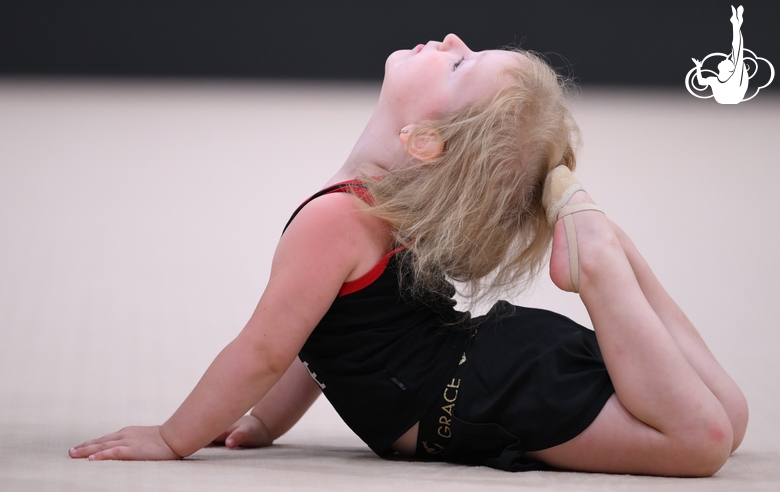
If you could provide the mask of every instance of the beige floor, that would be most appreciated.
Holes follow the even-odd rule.
[[[743,446],[714,478],[694,480],[540,472],[513,474],[482,468],[390,461],[376,458],[341,422],[323,398],[277,446],[263,450],[207,449],[180,463],[93,463],[68,459],[68,446],[127,425],[161,423],[185,396],[212,358],[240,330],[262,292],[275,242],[288,215],[300,201],[326,181],[347,153],[372,109],[378,86],[241,83],[189,83],[49,82],[0,79],[0,490],[306,490],[643,490],[780,490],[780,357],[780,304],[778,297],[780,214],[778,210],[780,95],[764,92],[752,101],[731,107],[694,99],[684,91],[632,91],[584,89],[574,111],[584,133],[580,177],[608,214],[630,233],[664,283],[694,321],[718,358],[743,388],[751,406],[751,423]],[[536,289],[516,302],[552,308],[587,324],[587,317],[576,296],[558,292],[543,278]]]

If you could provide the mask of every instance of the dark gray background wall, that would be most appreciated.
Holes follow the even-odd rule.
[[[729,52],[731,48],[730,2],[717,0],[640,2],[555,0],[543,1],[490,1],[438,0],[350,1],[306,0],[275,1],[223,0],[49,1],[37,0],[5,0],[0,3],[0,75],[125,76],[356,79],[381,79],[385,57],[395,49],[406,48],[456,31],[474,50],[514,44],[550,54],[553,63],[585,84],[678,85],[692,65],[691,57],[700,59],[713,52]],[[746,46],[780,68],[780,1],[745,1],[745,22],[742,29]]]

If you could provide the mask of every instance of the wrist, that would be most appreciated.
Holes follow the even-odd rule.
[[[169,434],[166,427],[167,421],[166,424],[161,425],[159,428],[159,434],[162,441],[166,444],[173,454],[175,454],[180,460],[186,456],[192,453],[183,453],[178,450],[172,444],[175,440],[173,435]]]
[[[255,419],[258,427],[260,446],[270,446],[273,442],[274,439],[270,431],[264,422],[258,417],[252,413],[250,413],[249,416]]]

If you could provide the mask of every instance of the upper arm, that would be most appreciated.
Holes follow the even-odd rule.
[[[282,236],[275,252],[268,285],[255,311],[239,337],[259,350],[265,362],[276,371],[284,372],[292,362],[310,334],[330,307],[341,287],[355,269],[365,261],[366,251],[371,249],[372,238],[355,196],[343,193],[322,196],[306,205],[296,217]]]

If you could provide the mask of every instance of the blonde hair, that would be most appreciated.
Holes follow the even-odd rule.
[[[401,279],[414,279],[409,286],[416,292],[444,293],[451,289],[443,277],[462,283],[464,295],[474,301],[496,297],[525,287],[544,265],[552,236],[541,202],[544,179],[550,170],[561,163],[574,170],[578,129],[564,104],[566,83],[537,54],[517,50],[528,58],[502,72],[512,75],[512,83],[498,92],[491,100],[479,102],[457,112],[417,125],[409,140],[431,131],[440,135],[445,143],[444,151],[438,158],[381,174],[362,177],[374,201],[369,211],[388,222],[394,231],[396,242],[407,246]]]

